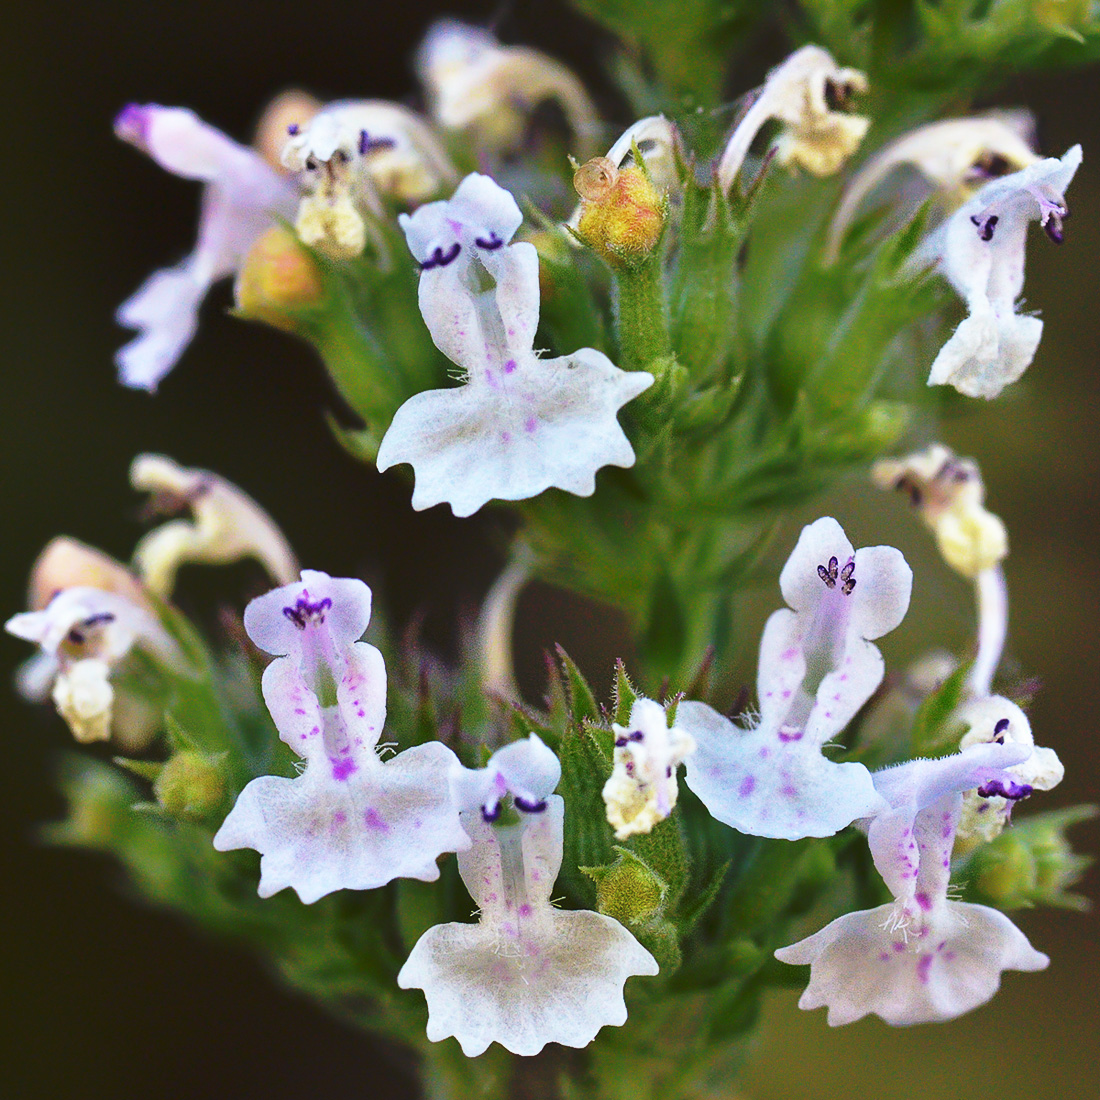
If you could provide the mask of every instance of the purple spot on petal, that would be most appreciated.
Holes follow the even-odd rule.
[[[781,660],[788,661],[794,660],[798,653],[797,647],[789,647],[781,656]]]
[[[294,713],[300,715],[304,715],[308,712],[303,708],[295,708]]]
[[[771,752],[770,748],[766,746],[762,746],[759,751],[759,757],[762,759],[768,759]]]
[[[790,728],[792,727],[781,727],[778,733],[778,738],[781,742],[786,743],[795,742],[801,740],[804,734],[804,731]]]
[[[508,444],[511,440],[511,434],[508,432],[501,432],[501,441]]]
[[[364,822],[367,828],[384,833],[390,833],[390,827],[378,812],[372,807],[367,809],[364,816]]]
[[[923,984],[927,984],[929,980],[929,973],[934,957],[932,954],[922,954],[918,962],[916,970],[918,978]]]
[[[525,903],[518,908],[518,915],[522,917],[529,917],[533,911],[531,906]]]
[[[342,811],[337,811],[333,816],[333,822],[337,825],[342,825],[346,823],[347,819],[346,813]]]
[[[787,689],[782,692],[782,697],[785,699],[789,699],[793,692],[789,689]]]
[[[887,953],[884,952],[879,954],[879,961],[884,962],[889,961],[890,957],[891,956]]]
[[[345,759],[337,760],[330,758],[330,763],[332,767],[332,775],[335,780],[340,781],[345,781],[354,773],[358,770],[357,765],[350,757]]]
[[[503,366],[504,373],[509,374],[515,371],[517,366],[515,359],[509,359]]]
[[[536,417],[530,416],[525,421],[524,426],[526,433],[534,433],[538,427]]]
[[[932,905],[931,900],[927,894],[922,892],[916,894],[915,899],[922,910],[927,911],[931,909]]]
[[[902,953],[905,949],[905,943],[901,941],[896,941],[892,943],[892,947],[895,953]]]
[[[739,787],[739,793],[740,797],[745,798],[749,797],[755,788],[756,783],[754,775],[746,775],[742,780]]]

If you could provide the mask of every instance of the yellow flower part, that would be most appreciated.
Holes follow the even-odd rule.
[[[666,195],[657,189],[645,168],[634,163],[620,169],[607,157],[596,157],[580,166],[574,176],[574,186],[582,201],[576,228],[577,235],[611,266],[633,265],[647,259],[659,244],[664,228],[668,205]]]
[[[871,477],[880,488],[905,491],[926,524],[934,533],[939,551],[949,567],[970,580],[1004,560],[1008,552],[1007,532],[1003,521],[984,507],[984,486],[977,464],[971,459],[961,458],[944,445],[938,443],[898,460],[882,460],[874,464]]]

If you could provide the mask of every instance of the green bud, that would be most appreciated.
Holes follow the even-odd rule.
[[[655,872],[629,850],[616,847],[618,857],[613,865],[580,869],[597,884],[597,908],[600,913],[612,917],[628,927],[649,922],[660,914],[667,891],[667,885]]]
[[[169,759],[154,782],[154,790],[158,803],[173,816],[200,819],[211,815],[222,806],[226,796],[226,788],[220,765],[221,757],[211,757],[194,751],[182,751]]]
[[[1060,811],[1035,815],[1022,821],[973,853],[966,866],[973,884],[972,890],[980,899],[1007,909],[1026,907],[1042,904],[1081,910],[1088,906],[1087,899],[1069,892],[1091,862],[1090,858],[1075,854],[1065,836],[1066,828],[1096,815],[1096,806],[1079,806]]]

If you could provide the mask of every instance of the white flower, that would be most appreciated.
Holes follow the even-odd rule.
[[[970,701],[956,715],[970,727],[959,743],[962,750],[974,745],[993,743],[1028,746],[1032,751],[1025,761],[1005,769],[1011,780],[1010,785],[992,784],[965,792],[957,835],[956,852],[969,841],[991,841],[1001,833],[1009,820],[1014,803],[1034,790],[1048,791],[1058,785],[1064,777],[1064,768],[1054,750],[1036,746],[1028,718],[1016,704],[1000,696],[992,696]]]
[[[1068,214],[1064,194],[1082,160],[1080,145],[1072,147],[1061,159],[1046,158],[1016,173],[989,182],[937,230],[921,250],[921,257],[937,259],[946,278],[963,299],[970,313],[937,355],[929,375],[929,385],[950,384],[966,396],[992,398],[1021,376],[1034,357],[1043,329],[1039,318],[1016,313],[1016,301],[1023,288],[1026,238],[1029,223],[1037,219],[1056,243],[1062,241],[1062,219]]]
[[[281,738],[307,763],[303,774],[293,779],[268,776],[255,779],[244,788],[213,842],[218,851],[249,847],[262,853],[259,895],[265,898],[290,885],[307,904],[337,889],[373,889],[401,876],[431,881],[438,877],[437,856],[468,845],[449,786],[450,772],[459,765],[451,750],[437,741],[414,747],[383,763],[377,751],[386,713],[386,673],[381,653],[360,639],[370,619],[370,590],[360,581],[304,570],[300,582],[282,587],[252,601],[245,611],[245,630],[260,648],[279,657],[263,672],[262,691]]]
[[[463,802],[462,823],[474,843],[458,855],[459,871],[479,910],[478,924],[453,923],[432,927],[420,938],[397,977],[399,987],[423,989],[429,1010],[427,1036],[433,1043],[454,1035],[466,1056],[475,1057],[495,1041],[516,1055],[535,1055],[550,1041],[573,1047],[585,1047],[603,1026],[622,1026],[627,1016],[622,989],[628,976],[657,974],[657,962],[619,922],[592,911],[557,911],[550,900],[562,858],[564,802],[551,793],[560,776],[560,764],[534,734],[526,741],[509,745],[494,754],[485,770],[464,773],[457,783]],[[503,799],[511,792],[516,823],[505,823]]]
[[[857,70],[840,67],[827,51],[818,46],[808,45],[798,50],[770,72],[764,85],[733,132],[720,158],[717,171],[719,184],[723,191],[729,191],[741,169],[754,138],[765,123],[774,119],[785,127],[776,142],[776,158],[779,164],[804,168],[818,177],[834,174],[858,146],[870,125],[869,118],[846,113],[843,109],[852,95],[867,92],[867,77]]]
[[[617,410],[652,384],[649,373],[620,371],[602,353],[587,348],[554,360],[541,360],[532,348],[539,315],[538,255],[529,243],[508,244],[523,218],[512,196],[486,176],[474,174],[465,179],[449,202],[430,203],[400,220],[411,250],[421,266],[419,306],[436,346],[466,372],[463,386],[413,395],[397,412],[378,450],[378,470],[408,461],[417,473],[412,505],[419,510],[447,501],[457,516],[470,515],[491,499],[522,500],[554,486],[584,497],[594,492],[596,470],[606,465],[628,467],[634,463],[634,451],[616,419]]]
[[[521,140],[529,116],[538,105],[550,99],[559,104],[574,135],[585,155],[600,126],[596,111],[581,82],[568,68],[539,51],[521,47],[503,47],[489,31],[452,20],[442,20],[431,26],[416,56],[417,72],[426,89],[436,122],[447,129],[470,129],[489,148],[508,149]]]
[[[4,626],[9,633],[40,645],[41,656],[33,668],[35,683],[27,685],[40,692],[51,687],[54,703],[78,741],[108,740],[112,733],[114,690],[108,679],[136,645],[142,647],[161,663],[172,666],[180,662],[178,647],[144,603],[138,603],[128,594],[79,585],[60,590],[43,609],[14,615]]]
[[[648,833],[660,821],[668,817],[678,800],[677,767],[697,747],[692,736],[677,724],[669,728],[664,707],[650,699],[638,698],[632,706],[628,726],[612,725],[615,735],[614,768],[603,789],[608,821],[615,830],[616,839],[623,840],[632,835]]]
[[[907,132],[881,149],[865,163],[848,184],[831,222],[826,250],[827,262],[835,262],[842,238],[862,204],[880,184],[900,169],[912,166],[951,210],[972,197],[975,191],[991,179],[1025,168],[1039,159],[1029,143],[1030,115],[1003,112],[984,116],[940,120]]]
[[[825,517],[806,527],[780,576],[780,588],[790,608],[775,612],[767,622],[761,644],[758,680],[760,719],[753,729],[740,728],[703,703],[686,701],[678,706],[677,723],[694,736],[699,749],[687,759],[685,780],[715,818],[747,834],[790,839],[832,835],[856,819],[869,816],[882,807],[870,774],[861,763],[832,763],[822,753],[823,746],[846,726],[880,684],[885,669],[880,651],[870,642],[896,628],[908,608],[913,574],[898,550],[886,546],[854,550],[837,521]]]
[[[299,173],[305,192],[299,206],[296,228],[302,241],[344,258],[360,254],[365,244],[367,231],[361,212],[382,213],[379,195],[392,197],[403,203],[417,204],[457,181],[457,174],[442,143],[419,115],[398,104],[379,100],[337,101],[320,110],[307,125],[293,126],[281,158],[286,167]]]
[[[1002,521],[984,507],[985,491],[979,468],[973,459],[959,457],[950,448],[938,443],[897,460],[883,459],[873,465],[872,476],[877,486],[905,491],[925,523],[934,532],[938,548],[945,561],[962,576],[973,580],[983,571],[1000,563],[1008,553],[1007,532]]]
[[[896,899],[894,903],[842,916],[811,937],[774,953],[782,962],[811,966],[811,979],[798,1004],[805,1009],[828,1006],[828,1023],[839,1026],[873,1013],[895,1026],[952,1019],[986,1002],[997,990],[1003,969],[1039,970],[1049,962],[1005,916],[987,907],[947,900],[951,853],[964,791],[985,785],[1012,783],[1005,769],[1023,762],[1031,750],[1026,745],[977,744],[958,754],[938,760],[917,760],[875,773],[875,785],[890,807],[870,821],[868,837],[875,864]]]
[[[237,271],[254,240],[279,217],[293,217],[298,191],[292,182],[269,166],[259,154],[234,142],[186,109],[130,105],[116,118],[115,133],[144,152],[173,174],[205,182],[197,244],[192,254],[176,267],[157,271],[117,312],[118,323],[139,330],[140,335],[117,353],[120,380],[126,385],[154,391],[189,343],[197,327],[199,307],[212,283]]]
[[[136,546],[133,560],[150,590],[165,598],[172,592],[179,567],[186,562],[226,564],[250,557],[257,559],[277,584],[292,582],[299,572],[296,558],[281,530],[263,509],[234,484],[206,470],[184,468],[165,456],[145,454],[136,457],[129,473],[133,487],[153,494],[152,504],[158,512],[190,511],[192,520],[175,519],[146,534]]]

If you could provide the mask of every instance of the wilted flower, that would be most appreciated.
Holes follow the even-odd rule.
[[[161,663],[172,666],[179,664],[178,646],[154,616],[146,601],[136,602],[128,595],[80,585],[60,590],[43,609],[14,615],[4,626],[9,633],[40,645],[43,658],[36,671],[44,685],[52,673],[52,698],[78,742],[106,740],[111,736],[115,692],[109,678],[134,647],[139,645]]]
[[[186,109],[130,105],[116,119],[115,132],[173,174],[205,182],[196,250],[178,266],[155,273],[117,312],[119,324],[140,330],[140,335],[117,354],[120,380],[126,385],[153,391],[182,354],[196,331],[199,306],[213,283],[237,271],[253,241],[279,217],[293,217],[298,191],[292,181],[269,166],[257,152],[239,145]]]
[[[134,550],[134,561],[150,590],[163,597],[173,590],[178,569],[184,563],[228,564],[249,557],[256,559],[276,583],[289,584],[300,570],[294,554],[282,531],[262,508],[234,484],[209,471],[184,468],[165,456],[146,454],[136,456],[129,471],[133,488],[153,494],[150,503],[153,511],[171,514],[188,510],[193,518],[172,520],[145,535]]]
[[[581,151],[587,154],[599,129],[597,114],[581,82],[568,68],[539,51],[525,47],[503,47],[489,31],[452,20],[443,20],[432,25],[417,55],[417,71],[426,89],[435,121],[447,129],[470,130],[481,144],[495,150],[508,150],[522,138],[530,114],[541,103],[551,99],[560,106]]]
[[[1076,145],[1060,159],[1043,159],[1016,173],[989,182],[937,230],[921,250],[921,258],[936,258],[944,275],[966,303],[970,314],[958,327],[932,363],[928,385],[950,384],[966,396],[991,398],[1020,377],[1032,361],[1041,336],[1043,322],[1036,317],[1016,313],[1016,301],[1023,288],[1026,237],[1029,223],[1037,219],[1055,243],[1063,240],[1063,220],[1068,214],[1064,193],[1082,160],[1081,146]]]
[[[826,1006],[830,1025],[842,1025],[873,1013],[895,1026],[952,1019],[988,1001],[997,990],[1003,969],[1040,970],[1049,963],[1005,915],[987,907],[947,900],[951,854],[962,802],[962,791],[998,785],[1006,789],[1014,782],[1006,768],[1023,763],[1031,751],[1028,746],[1008,743],[975,745],[955,755],[937,760],[920,759],[875,773],[875,786],[889,806],[870,821],[868,839],[876,866],[896,900],[872,910],[848,913],[803,941],[775,952],[781,962],[811,966],[810,982],[798,1003],[803,1010]]]
[[[282,164],[300,174],[305,193],[299,205],[296,228],[302,241],[341,258],[357,256],[365,247],[367,232],[362,213],[382,213],[381,196],[395,199],[398,203],[416,205],[457,181],[457,174],[444,147],[421,116],[399,104],[376,100],[334,102],[321,109],[307,125],[292,126],[282,154]]]
[[[305,569],[300,582],[279,588],[252,601],[245,610],[245,627],[254,644],[278,657],[264,670],[263,695],[281,738],[306,762],[305,771],[295,779],[267,776],[250,781],[213,840],[218,851],[249,847],[261,852],[260,896],[267,897],[290,885],[307,904],[337,889],[373,889],[401,876],[431,881],[438,878],[437,856],[468,845],[449,787],[449,776],[457,761],[450,749],[438,742],[418,745],[383,763],[378,751],[386,710],[386,672],[381,652],[360,639],[370,619],[371,595],[365,583]]]
[[[660,821],[668,817],[677,802],[678,792],[676,769],[696,748],[694,738],[677,724],[669,727],[664,707],[653,700],[641,698],[634,701],[627,726],[612,725],[615,736],[614,768],[603,789],[608,821],[614,827],[616,839],[623,840],[632,835],[648,833]]]
[[[399,987],[423,989],[429,1010],[427,1037],[434,1043],[454,1035],[466,1056],[475,1057],[495,1041],[517,1055],[535,1055],[550,1041],[573,1047],[587,1046],[603,1026],[622,1026],[627,1016],[622,990],[628,976],[657,974],[657,962],[619,922],[592,911],[557,911],[550,900],[562,858],[564,801],[552,792],[560,776],[560,764],[538,737],[498,749],[484,770],[464,773],[459,782],[462,823],[473,844],[457,856],[462,879],[478,907],[478,924],[439,924],[422,935],[398,975]]]
[[[761,642],[758,679],[760,719],[752,728],[740,728],[704,703],[684,701],[677,708],[677,723],[695,738],[698,750],[687,758],[685,780],[715,818],[747,834],[789,839],[832,835],[853,821],[877,813],[883,803],[862,763],[833,763],[822,754],[823,747],[847,725],[880,684],[885,670],[881,653],[871,642],[897,627],[908,608],[913,574],[898,550],[887,546],[854,550],[837,521],[827,516],[806,527],[780,575],[780,588],[790,608],[777,611],[768,619]]]
[[[1008,553],[1007,531],[1002,521],[984,507],[985,489],[977,463],[972,459],[959,457],[950,448],[938,443],[899,459],[883,459],[874,464],[872,475],[877,486],[905,492],[927,526],[934,532],[939,550],[947,564],[963,576],[973,580],[983,571],[997,565]]]
[[[808,45],[796,51],[770,73],[731,135],[718,163],[717,174],[720,188],[728,193],[740,171],[753,140],[766,122],[774,119],[785,127],[775,143],[778,164],[801,167],[818,177],[835,173],[858,147],[870,124],[867,117],[847,113],[846,109],[853,95],[867,92],[867,76],[855,69],[840,67],[827,51],[818,46]]]
[[[523,218],[512,196],[487,176],[474,174],[465,179],[450,201],[429,204],[400,219],[411,251],[421,266],[418,302],[435,345],[466,373],[463,386],[419,393],[401,405],[383,439],[376,458],[379,471],[407,461],[417,472],[412,506],[419,510],[447,501],[457,516],[470,515],[491,499],[523,500],[554,486],[584,497],[594,493],[596,471],[606,465],[631,466],[635,452],[616,420],[617,410],[652,384],[651,374],[618,370],[604,354],[588,347],[556,360],[541,360],[532,348],[539,317],[538,254],[530,243],[509,244]],[[493,285],[482,290],[483,278]]]

